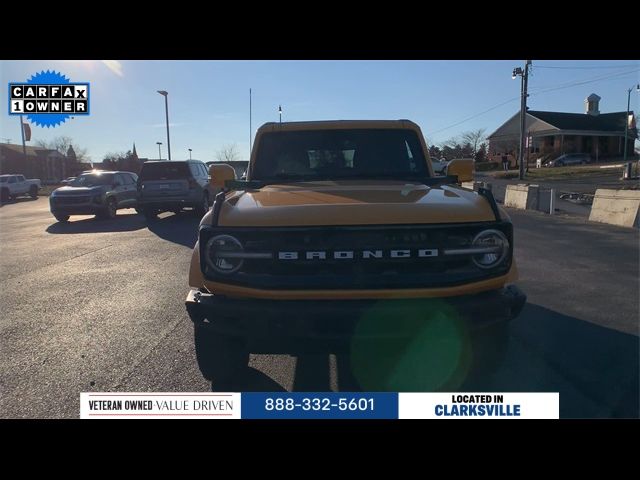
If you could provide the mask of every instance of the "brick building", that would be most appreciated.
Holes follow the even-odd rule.
[[[625,112],[600,113],[599,108],[600,97],[592,93],[585,101],[585,113],[550,112],[527,110],[525,127],[529,137],[528,157],[532,159],[546,155],[556,157],[565,153],[588,153],[594,161],[623,156],[624,150],[625,122],[628,122],[628,153],[633,156],[634,148],[634,141],[637,136],[637,129],[635,124],[633,111]],[[499,162],[502,154],[507,153],[513,164],[518,155],[520,132],[520,112],[514,115],[489,136],[489,160]]]

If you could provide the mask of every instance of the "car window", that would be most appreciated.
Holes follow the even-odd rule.
[[[16,177],[9,177],[9,183],[16,183]]]
[[[17,181],[19,182],[23,182],[25,181],[25,177],[23,175],[19,175],[18,177],[17,175]]]
[[[208,173],[207,168],[204,164],[199,164],[200,168],[202,172],[203,177],[206,178],[208,177]]]
[[[8,177],[0,177],[0,183],[7,183],[8,179]]]
[[[144,163],[139,177],[141,181],[152,180],[176,180],[189,178],[190,172],[186,162],[150,162]]]
[[[192,176],[196,178],[200,177],[201,175],[197,167],[197,164],[191,163],[189,163],[189,166]]]
[[[92,174],[83,174],[79,176],[68,185],[78,187],[89,187],[105,185],[111,185],[114,180],[114,174],[108,173],[96,173]]]
[[[125,185],[130,185],[135,183],[135,180],[133,174],[123,174],[124,181]]]

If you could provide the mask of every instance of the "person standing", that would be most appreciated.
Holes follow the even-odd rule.
[[[509,162],[508,157],[505,152],[502,155],[502,159],[503,169],[504,171],[508,171],[509,167]]]

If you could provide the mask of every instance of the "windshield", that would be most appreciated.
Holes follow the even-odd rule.
[[[258,181],[281,180],[317,180],[385,178],[394,179],[423,179],[429,176],[421,145],[414,130],[386,129],[338,129],[333,130],[297,131],[267,133],[262,136],[259,146],[255,165],[250,178]]]
[[[71,186],[76,187],[89,187],[105,185],[109,185],[113,183],[114,177],[112,173],[99,173],[94,174],[87,174],[81,175],[68,184]]]

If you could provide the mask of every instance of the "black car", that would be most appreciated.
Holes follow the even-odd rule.
[[[118,209],[127,208],[136,208],[138,200],[137,177],[136,173],[121,171],[91,171],[80,175],[66,185],[53,191],[50,196],[50,211],[59,222],[67,222],[71,215],[95,215],[102,218],[115,218]]]

